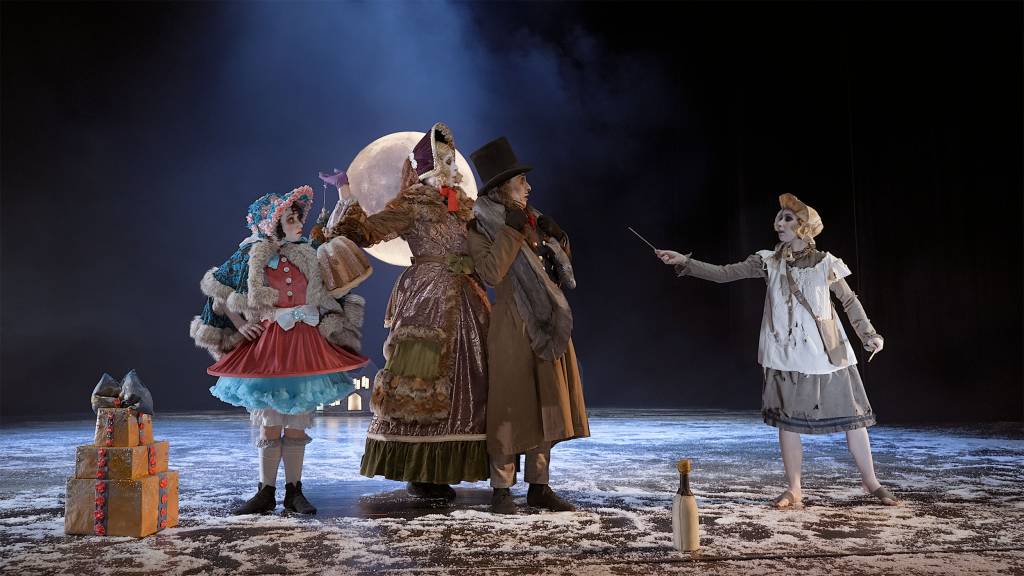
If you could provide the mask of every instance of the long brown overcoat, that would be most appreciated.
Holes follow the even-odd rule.
[[[534,354],[522,319],[515,303],[512,284],[506,277],[517,254],[526,241],[526,237],[511,227],[503,226],[493,242],[470,222],[468,234],[468,244],[476,271],[483,281],[495,289],[495,297],[488,334],[488,365],[487,446],[490,454],[518,454],[537,447],[546,442],[554,443],[564,440],[590,436],[589,425],[574,348],[570,339],[566,353],[554,361],[544,361]]]

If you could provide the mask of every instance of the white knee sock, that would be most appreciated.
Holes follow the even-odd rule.
[[[276,486],[276,478],[282,455],[282,447],[280,439],[263,439],[258,442],[257,446],[259,450],[261,463],[260,476],[260,482],[266,486]]]
[[[303,438],[294,438],[286,436],[283,438],[282,451],[284,463],[286,484],[292,484],[301,480],[301,475],[303,464],[305,447],[312,439],[307,436]]]
[[[802,446],[800,435],[797,433],[779,429],[779,440],[786,476],[790,491],[799,496],[801,488]]]
[[[866,428],[861,428],[852,430],[846,432],[849,450],[853,456],[861,475],[863,486],[868,492],[872,492],[880,486],[875,474],[869,436]]]

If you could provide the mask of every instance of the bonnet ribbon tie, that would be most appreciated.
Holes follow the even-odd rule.
[[[458,195],[457,190],[451,187],[443,186],[440,189],[441,195],[447,199],[447,212],[458,212]]]

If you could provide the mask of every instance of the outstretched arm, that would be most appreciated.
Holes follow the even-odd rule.
[[[678,276],[691,276],[719,283],[725,283],[748,278],[767,278],[762,258],[756,254],[749,256],[745,261],[726,265],[714,265],[699,261],[677,252],[665,250],[655,250],[656,255],[665,263],[674,266]]]
[[[332,238],[338,236],[345,236],[361,247],[368,247],[378,243],[396,238],[408,230],[413,221],[412,209],[404,198],[399,197],[389,203],[382,211],[372,215],[367,215],[358,202],[352,200],[340,219],[326,233],[327,238]]]

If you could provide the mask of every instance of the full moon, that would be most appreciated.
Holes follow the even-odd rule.
[[[399,132],[384,136],[372,142],[357,154],[347,171],[351,192],[368,215],[382,211],[386,204],[398,195],[403,162],[425,133],[421,132]],[[365,249],[369,254],[386,263],[406,267],[411,265],[411,252],[405,240],[398,238]],[[477,195],[475,176],[465,158],[456,149],[456,164],[464,180],[459,184],[468,196],[475,199]]]

